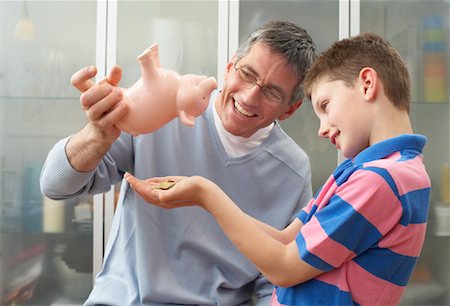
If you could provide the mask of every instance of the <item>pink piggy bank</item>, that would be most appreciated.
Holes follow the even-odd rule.
[[[192,74],[180,75],[174,71],[161,68],[158,53],[158,44],[156,43],[145,50],[138,58],[140,64],[142,77],[128,89],[120,88],[123,92],[123,97],[122,101],[129,104],[129,113],[115,125],[121,130],[133,135],[137,135],[151,132],[161,127],[173,119],[179,116],[184,125],[193,126],[196,117],[202,114],[208,106],[211,92],[218,86],[215,78]]]

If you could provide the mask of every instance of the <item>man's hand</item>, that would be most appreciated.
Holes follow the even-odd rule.
[[[96,84],[91,79],[95,77],[97,73],[97,68],[94,66],[89,66],[84,68],[83,68],[72,75],[71,80],[71,84],[76,88],[82,93],[83,93]],[[118,66],[113,66],[110,72],[106,78],[99,83],[103,83],[106,82],[113,86],[117,86],[120,81],[122,74],[121,68]]]
[[[115,125],[119,121],[125,116],[129,109],[127,103],[121,103],[122,95],[121,89],[115,87],[119,82],[121,78],[121,69],[117,66],[113,67],[109,74],[105,79],[98,83],[93,82],[92,79],[97,73],[97,69],[93,65],[82,69],[77,72],[72,76],[71,81],[72,85],[82,93],[80,100],[81,105],[89,121],[82,130],[72,136],[66,147],[66,153],[71,164],[77,171],[89,171],[94,169],[115,140],[119,137],[121,132]]]
[[[121,78],[121,70],[119,66],[114,66],[108,76],[97,84],[90,80],[96,75],[97,71],[96,66],[90,66],[80,70],[73,75],[71,79],[72,85],[82,92],[80,99],[81,104],[90,122],[99,132],[103,136],[107,136],[111,133],[118,136],[120,133],[114,125],[117,122],[128,112],[128,106],[124,103],[118,103],[122,98],[122,91],[115,87],[119,82]]]

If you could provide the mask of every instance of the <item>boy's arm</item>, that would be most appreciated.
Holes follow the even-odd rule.
[[[239,250],[242,253],[253,262],[258,269],[274,284],[283,287],[289,287],[306,281],[322,273],[323,271],[318,270],[301,260],[295,240],[291,241],[289,244],[285,244],[278,240],[273,238],[273,233],[269,234],[256,223],[253,218],[246,214],[221,190],[216,185],[209,181],[202,181],[204,182],[200,189],[200,201],[205,209],[211,213],[229,238]],[[294,222],[299,223],[298,218]],[[296,227],[295,223],[290,225]]]
[[[324,273],[301,260],[294,238],[301,228],[302,223],[297,219],[290,224],[284,231],[279,231],[253,218],[242,211],[216,184],[202,177],[176,178],[177,184],[169,190],[159,190],[151,188],[160,181],[165,179],[153,179],[141,181],[128,174],[124,176],[135,191],[147,202],[166,208],[170,208],[195,205],[200,206],[212,214],[225,233],[241,253],[245,255],[271,283],[284,287],[289,287],[309,280]]]

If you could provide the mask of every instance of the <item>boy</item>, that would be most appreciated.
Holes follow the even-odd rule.
[[[420,253],[424,241],[429,200],[430,181],[423,164],[421,153],[426,141],[425,137],[413,133],[409,118],[410,80],[406,66],[397,52],[379,36],[367,33],[337,42],[321,55],[308,72],[305,81],[305,93],[311,101],[320,122],[319,136],[329,139],[347,159],[333,173],[309,204],[286,229],[279,231],[254,219],[239,209],[217,185],[201,177],[184,178],[171,176],[178,184],[165,192],[152,188],[155,184],[169,178],[158,178],[140,181],[129,174],[125,175],[132,188],[148,202],[167,208],[197,205],[210,212],[236,247],[251,260],[266,277],[277,286],[273,294],[272,305],[391,305],[398,304]]]

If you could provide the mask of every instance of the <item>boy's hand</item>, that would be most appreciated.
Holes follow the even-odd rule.
[[[136,193],[138,193],[146,202],[165,208],[172,208],[190,206],[196,206],[201,205],[201,195],[202,185],[206,180],[200,177],[190,177],[176,176],[152,178],[144,180],[140,180],[129,173],[126,173],[124,177]]]

